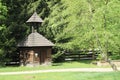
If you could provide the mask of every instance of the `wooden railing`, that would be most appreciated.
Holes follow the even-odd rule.
[[[85,54],[79,53],[75,54],[77,53],[64,53],[64,57],[65,61],[69,61],[78,60],[93,60],[97,59],[98,55],[97,53],[92,54],[94,53],[89,53]]]

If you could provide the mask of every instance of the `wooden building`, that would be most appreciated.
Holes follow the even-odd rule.
[[[20,55],[20,64],[26,66],[37,66],[42,64],[49,65],[51,62],[51,54],[52,46],[53,46],[55,45],[40,34],[36,31],[38,30],[35,30],[35,26],[33,25],[32,29],[32,33],[28,35],[29,36],[25,38],[25,39],[18,43],[18,47]],[[39,24],[37,23],[43,22],[41,18],[38,16],[36,12],[30,17],[31,18],[26,21],[34,24],[35,23]]]

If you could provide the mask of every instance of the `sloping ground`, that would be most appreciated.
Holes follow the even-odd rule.
[[[13,72],[26,71],[42,70],[56,69],[63,69],[76,68],[108,68],[111,66],[100,67],[94,64],[91,64],[95,61],[87,60],[83,60],[79,61],[71,61],[59,63],[51,63],[53,64],[49,66],[45,66],[31,67],[22,67],[18,66],[20,67],[15,66],[17,67],[12,66],[10,67],[11,66],[5,67],[0,67],[0,72]]]
[[[72,68],[70,69],[55,69],[47,70],[43,70],[29,71],[15,72],[1,72],[0,75],[12,75],[25,74],[31,74],[40,73],[44,73],[57,72],[111,72],[114,70],[111,68]],[[120,68],[117,69],[120,71]]]
[[[120,72],[101,72],[103,73],[99,72],[91,72],[93,73],[89,72],[65,72],[59,73],[55,72],[57,73],[46,73],[32,74],[17,75],[0,76],[0,80],[119,80],[120,78]]]

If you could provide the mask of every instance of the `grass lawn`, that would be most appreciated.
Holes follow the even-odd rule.
[[[58,69],[71,68],[98,68],[98,66],[97,66],[93,64],[91,64],[91,61],[87,60],[86,61],[74,62],[76,61],[71,62],[57,63],[52,64],[51,66],[46,66],[32,67],[2,67],[0,68],[0,72],[8,72],[19,71],[23,71],[36,70],[40,70],[53,69]],[[101,67],[99,67],[99,68],[100,68]]]
[[[105,73],[101,72],[103,73],[93,72],[86,72],[88,73],[84,72],[61,72],[57,73],[45,73],[33,74],[15,75],[0,76],[0,80],[120,80],[120,72],[103,72]]]

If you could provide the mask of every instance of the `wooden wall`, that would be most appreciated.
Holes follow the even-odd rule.
[[[30,48],[19,48],[20,54],[20,61],[21,65],[25,65],[32,64],[30,65],[35,64],[46,64],[46,65],[50,64],[52,59],[51,58],[51,49],[53,48],[49,47],[32,47]]]

